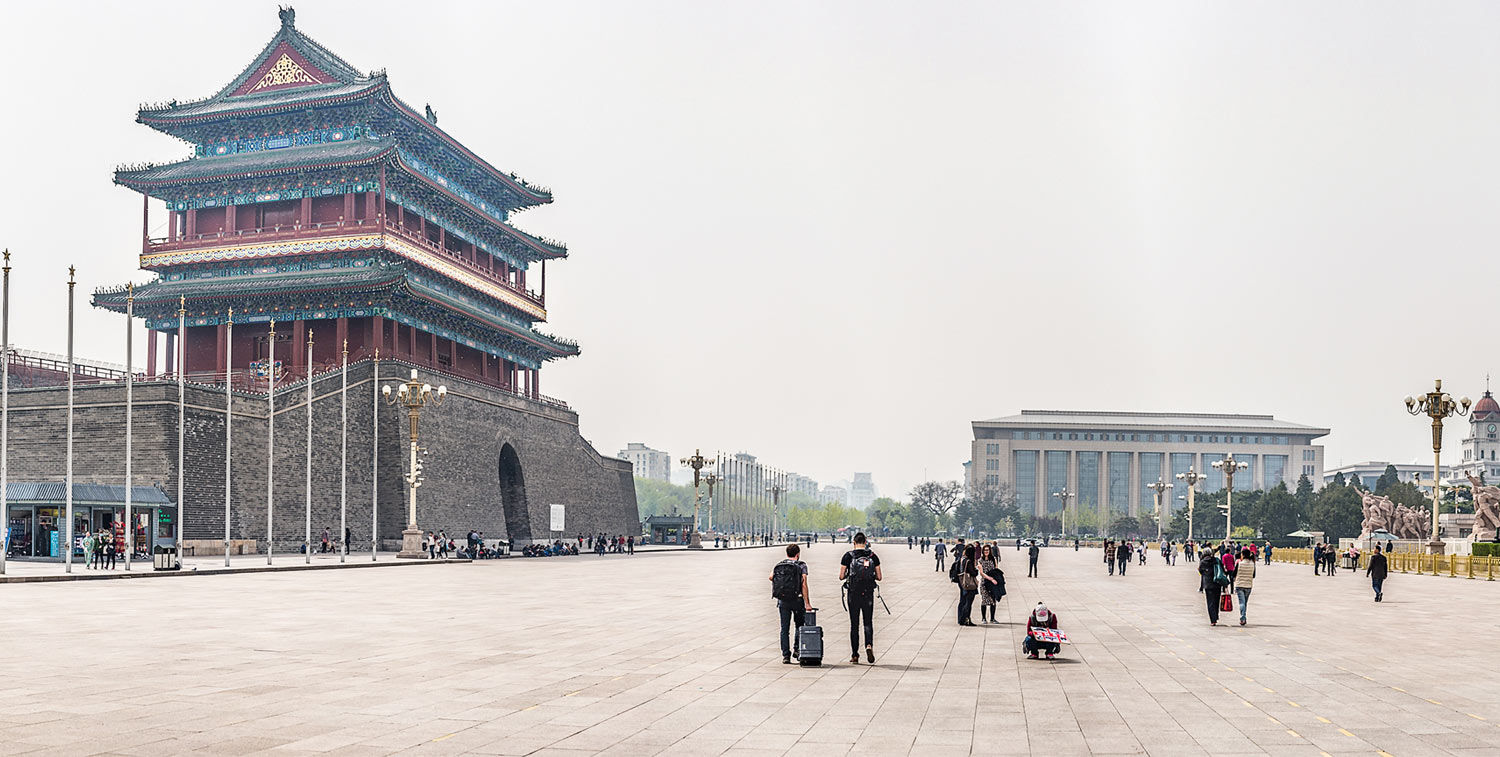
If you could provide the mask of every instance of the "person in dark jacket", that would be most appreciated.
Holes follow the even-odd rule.
[[[1374,601],[1378,602],[1382,601],[1383,593],[1383,582],[1388,575],[1387,558],[1382,552],[1380,546],[1376,545],[1374,553],[1370,558],[1367,570],[1367,575],[1371,580],[1373,589],[1375,593]]]
[[[1028,577],[1038,577],[1038,569],[1039,547],[1033,539],[1028,549],[1028,556],[1029,560],[1028,571]]]
[[[978,587],[978,571],[976,557],[976,550],[973,544],[965,545],[960,561],[959,582],[960,593],[957,611],[957,621],[960,626],[975,626],[971,619],[973,602],[977,595]]]
[[[1206,599],[1208,614],[1211,624],[1216,626],[1219,617],[1222,586],[1214,580],[1216,566],[1223,569],[1217,555],[1212,550],[1204,550],[1197,570],[1203,578],[1202,582]]]
[[[1116,546],[1116,562],[1118,563],[1119,575],[1124,576],[1132,554],[1132,549],[1129,542],[1123,540]]]
[[[1107,566],[1109,575],[1113,575],[1115,570],[1114,552],[1115,546],[1113,540],[1109,539],[1105,539],[1103,548],[1104,554],[1104,561]]]

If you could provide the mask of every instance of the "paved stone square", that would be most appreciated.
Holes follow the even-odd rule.
[[[890,754],[1500,754],[1500,686],[1493,671],[1500,582],[1393,575],[1378,606],[1357,574],[1316,577],[1304,565],[1262,565],[1246,626],[1208,627],[1192,565],[1163,566],[1155,556],[1122,578],[1106,576],[1098,550],[1044,549],[1039,579],[1026,579],[1023,553],[1003,551],[1009,589],[998,627],[958,628],[952,618],[957,591],[926,557],[901,545],[881,545],[889,616],[877,607],[877,665],[847,664],[847,618],[838,610],[837,559],[847,547],[823,543],[807,554],[831,664],[818,670],[781,665],[767,574],[780,551],[763,549],[514,560],[371,570],[334,570],[0,586],[0,754],[456,754],[535,755]],[[1074,641],[1055,663],[1020,658],[1024,616],[1038,599],[1046,600]]]

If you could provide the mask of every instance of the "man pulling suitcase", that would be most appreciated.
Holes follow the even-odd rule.
[[[791,544],[786,547],[787,558],[779,562],[774,566],[769,579],[773,585],[773,597],[777,600],[780,619],[780,643],[784,664],[791,664],[792,659],[800,657],[804,631],[811,622],[806,619],[812,610],[807,581],[808,567],[798,558],[800,551],[798,544]],[[797,631],[797,647],[793,647],[789,638],[793,620],[795,620]],[[817,632],[817,664],[821,663],[821,629],[814,626]]]

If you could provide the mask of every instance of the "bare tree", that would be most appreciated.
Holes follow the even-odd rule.
[[[926,509],[940,517],[951,514],[963,496],[963,489],[958,481],[941,482],[929,481],[916,485],[910,493],[912,506]]]

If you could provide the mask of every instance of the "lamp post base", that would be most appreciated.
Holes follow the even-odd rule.
[[[1434,539],[1425,545],[1427,549],[1427,554],[1441,555],[1445,553],[1446,543],[1438,539]]]
[[[422,544],[422,531],[414,526],[402,531],[402,548],[396,557],[406,559],[418,559],[426,557],[427,553]]]
[[[692,532],[688,546],[688,549],[703,549],[701,534],[695,530]]]

